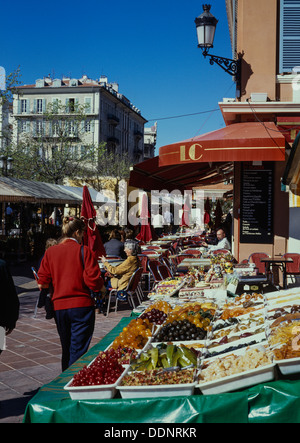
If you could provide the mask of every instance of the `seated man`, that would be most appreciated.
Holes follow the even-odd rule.
[[[229,242],[226,237],[226,235],[223,229],[219,228],[217,232],[217,237],[218,241],[217,245],[208,245],[208,244],[204,242],[203,245],[203,246],[208,247],[209,251],[212,251],[220,249],[226,249],[230,251],[231,249],[230,243]]]

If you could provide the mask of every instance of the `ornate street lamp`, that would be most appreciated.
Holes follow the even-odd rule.
[[[213,48],[213,44],[214,40],[215,32],[218,20],[210,13],[211,5],[207,4],[203,4],[203,13],[195,19],[198,41],[198,47],[201,48],[204,57],[210,56],[210,64],[212,65],[215,63],[220,66],[223,70],[234,77],[237,84],[237,89],[240,90],[241,72],[241,59],[234,60],[223,57],[213,55],[209,53],[210,48]]]

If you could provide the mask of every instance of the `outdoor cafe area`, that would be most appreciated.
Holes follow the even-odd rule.
[[[141,245],[140,258],[143,270],[136,288],[128,287],[133,303],[131,316],[123,318],[115,328],[71,367],[50,383],[42,387],[27,405],[24,418],[25,423],[48,422],[150,423],[254,422],[278,422],[299,421],[300,385],[300,352],[293,345],[300,322],[300,288],[290,285],[285,289],[273,283],[269,274],[261,270],[252,259],[238,263],[230,252],[217,250],[212,252],[202,246],[204,234],[184,227],[174,235],[166,235]],[[115,362],[116,380],[107,385],[96,384],[93,378],[100,357],[104,361],[109,358]],[[90,377],[91,385],[86,385],[86,376]],[[115,307],[112,299],[109,316]]]

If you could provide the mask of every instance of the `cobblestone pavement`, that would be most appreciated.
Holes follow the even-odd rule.
[[[21,423],[28,402],[43,385],[50,382],[61,373],[61,347],[54,320],[45,319],[45,309],[38,309],[35,314],[36,303],[39,294],[36,284],[31,273],[29,264],[24,264],[10,269],[17,289],[20,302],[20,313],[16,328],[7,338],[6,348],[0,356],[0,423]],[[108,317],[97,313],[95,329],[91,345],[95,345],[99,341],[117,325],[122,317],[131,315],[128,306],[124,304],[123,308],[116,312],[112,311]]]

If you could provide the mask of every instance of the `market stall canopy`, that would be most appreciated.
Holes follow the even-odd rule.
[[[61,205],[65,204],[74,205],[81,205],[82,201],[82,188],[70,187],[66,186],[34,181],[23,179],[18,179],[10,177],[0,177],[0,201],[9,202],[20,202],[41,203],[45,203]],[[102,200],[100,194],[93,190],[93,202],[95,203],[104,202],[106,198],[104,195]]]
[[[161,190],[165,189],[169,191],[176,189],[180,191],[223,182],[229,180],[233,177],[233,163],[243,161],[285,161],[285,138],[273,122],[262,123],[254,122],[232,124],[219,130],[215,131],[177,143],[161,147],[158,156],[135,165],[131,169],[129,184],[134,187],[150,190]]]
[[[273,122],[247,122],[245,123],[236,123],[214,131],[180,142],[161,147],[159,151],[159,166],[180,165],[190,164],[202,162],[266,161],[285,161],[285,138],[277,128]]]
[[[233,162],[211,164],[207,163],[182,164],[165,167],[159,167],[159,158],[158,156],[132,166],[130,176],[129,185],[135,187],[147,190],[156,190],[160,191],[165,189],[170,192],[173,190],[183,191],[185,189],[191,189],[203,185],[223,182],[225,177],[231,178],[233,171]]]

